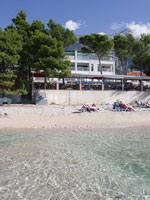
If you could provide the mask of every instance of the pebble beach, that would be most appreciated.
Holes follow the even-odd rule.
[[[77,129],[97,129],[106,128],[129,127],[133,127],[150,126],[150,110],[148,109],[142,110],[140,109],[136,111],[126,112],[115,112],[108,109],[102,108],[101,111],[94,112],[88,113],[90,112],[79,112],[81,106],[72,106],[50,105],[13,105],[9,106],[0,106],[0,130],[34,129],[44,129],[48,130],[57,129],[61,130],[62,129],[66,129],[70,130]]]

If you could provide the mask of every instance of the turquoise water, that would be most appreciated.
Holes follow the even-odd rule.
[[[10,133],[0,134],[0,195],[1,199],[21,198],[32,199],[62,199],[66,200],[77,199],[81,200],[108,199],[140,200],[144,199],[146,200],[150,199],[150,133],[149,128],[128,128],[124,129],[120,129],[93,131],[85,131],[79,132],[75,131],[65,132],[55,132]]]

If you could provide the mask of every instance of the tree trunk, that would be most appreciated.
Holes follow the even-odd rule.
[[[121,76],[122,74],[122,62],[119,58],[119,72]]]
[[[143,91],[143,84],[141,79],[140,82],[140,90]],[[140,76],[142,76],[142,72],[143,70],[141,68],[140,72]]]
[[[140,76],[142,76],[142,69],[140,72]]]
[[[126,64],[125,71],[125,75],[127,75],[128,71],[128,59],[127,57]]]
[[[29,92],[30,100],[32,97],[32,88],[31,75],[31,68],[32,67],[28,66],[28,72],[29,86]]]
[[[47,83],[47,76],[45,74],[44,83],[44,89],[46,89]]]
[[[65,80],[66,79],[62,78],[63,84],[63,90],[65,87]]]

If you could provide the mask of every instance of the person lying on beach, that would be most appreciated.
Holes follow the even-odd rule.
[[[91,106],[87,104],[83,104],[82,109],[81,107],[82,110],[85,109],[85,111],[91,112],[92,111],[100,111],[100,108],[97,107],[96,104],[92,104],[92,106]]]
[[[127,111],[133,111],[134,110],[130,105],[121,103],[120,105],[119,103],[119,106],[122,110]]]
[[[133,111],[134,109],[131,105],[122,103],[122,102],[121,100],[118,104],[118,102],[114,102],[113,107],[114,110],[121,111]]]
[[[94,109],[96,111],[102,110],[98,107],[97,106],[94,102],[92,105],[92,109]]]
[[[114,110],[120,110],[120,106],[119,106],[118,102],[114,102],[113,107]]]

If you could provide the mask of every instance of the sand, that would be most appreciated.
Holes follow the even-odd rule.
[[[7,106],[0,106],[0,130],[25,129],[38,129],[38,130],[42,129],[51,130],[56,129],[60,130],[69,129],[73,130],[82,129],[87,130],[94,129],[98,130],[102,128],[110,128],[137,127],[150,126],[150,110],[140,110],[129,112],[116,112],[102,109],[102,111],[94,112],[88,113],[90,112],[79,112],[80,106],[71,106],[49,105],[15,105]]]

